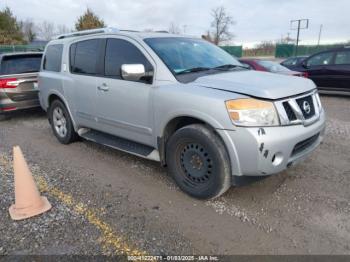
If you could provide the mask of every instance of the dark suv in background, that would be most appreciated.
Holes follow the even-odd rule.
[[[324,93],[331,93],[350,94],[350,47],[341,48],[320,52],[315,54],[304,60],[299,67],[293,70],[307,73],[309,78],[314,81],[320,91]]]
[[[37,78],[41,63],[42,53],[34,52],[28,52],[24,53],[8,53],[0,54],[0,118],[4,116],[5,113],[12,111],[36,107],[40,106],[38,95]]]

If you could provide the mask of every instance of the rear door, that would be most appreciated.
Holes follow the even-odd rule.
[[[332,88],[336,89],[340,91],[350,91],[350,50],[345,50],[343,51],[337,51],[335,56],[334,63],[335,64],[330,65],[328,69],[330,71]]]
[[[332,80],[331,82],[332,73],[329,69],[329,66],[333,64],[335,52],[325,52],[323,53],[317,54],[309,58],[306,62],[307,71],[309,75],[309,78],[313,80],[318,87],[323,88],[328,88],[332,86]]]
[[[98,65],[99,57],[101,56],[100,51],[102,40],[98,38],[80,41],[75,43],[70,46],[70,71],[72,75],[72,81],[67,82],[68,89],[73,90],[71,104],[78,123],[83,126],[93,128],[97,128],[96,115],[96,105],[97,107],[96,99],[97,91],[96,87],[97,85],[96,78],[99,74],[98,69]]]
[[[40,69],[42,54],[22,54],[18,55],[13,55],[3,56],[0,67],[0,88],[11,100],[16,102],[32,100],[38,100],[37,76]]]

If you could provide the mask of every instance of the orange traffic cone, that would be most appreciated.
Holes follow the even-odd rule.
[[[37,188],[34,180],[22,153],[20,147],[15,146],[13,150],[14,154],[14,170],[15,200],[15,204],[10,207],[9,210],[10,215],[13,220],[21,220],[35,216],[43,213],[51,209],[51,205],[48,201],[46,197],[42,197],[39,192]]]

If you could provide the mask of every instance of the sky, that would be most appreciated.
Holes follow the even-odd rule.
[[[23,20],[29,18],[36,22],[48,21],[58,24],[65,24],[68,28],[73,28],[77,17],[83,13],[88,6],[105,21],[108,26],[124,29],[142,30],[146,29],[161,30],[168,30],[171,23],[175,24],[188,35],[199,36],[208,30],[212,21],[211,10],[219,6],[224,6],[237,23],[230,28],[236,37],[232,40],[234,44],[243,44],[246,48],[262,41],[275,41],[290,33],[291,38],[296,38],[296,31],[291,29],[290,20],[310,18],[309,28],[300,32],[301,44],[317,44],[321,23],[323,27],[320,44],[325,44],[350,40],[350,20],[349,16],[350,0],[150,0],[35,0],[0,0],[0,9],[9,6],[17,18]]]

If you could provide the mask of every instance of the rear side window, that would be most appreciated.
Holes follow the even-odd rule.
[[[121,79],[121,66],[124,64],[144,64],[146,72],[152,71],[154,69],[150,63],[140,50],[135,46],[129,42],[124,40],[118,39],[108,39],[106,44],[105,65],[105,76],[113,77],[116,78]]]
[[[92,75],[97,75],[97,68],[96,68],[99,55],[99,49],[100,39],[94,39],[92,40],[88,40],[79,42],[71,45],[70,50],[70,64],[71,72],[74,73]]]
[[[38,55],[20,55],[4,56],[1,62],[0,71],[2,75],[15,74],[27,73],[36,72],[40,71],[40,68],[42,56],[41,54],[36,54]]]
[[[338,65],[350,65],[350,51],[340,51],[342,52],[337,52],[335,59],[335,64]]]
[[[47,71],[60,72],[61,70],[62,57],[63,45],[59,44],[55,45],[51,45],[47,47],[46,52],[44,57],[43,70]]]

